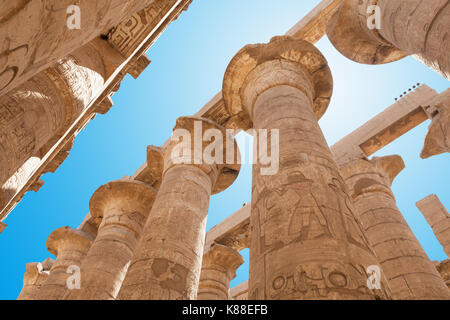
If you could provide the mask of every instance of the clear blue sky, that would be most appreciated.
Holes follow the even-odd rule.
[[[8,227],[0,236],[0,252],[2,259],[0,267],[0,299],[16,299],[22,287],[22,281],[26,263],[42,261],[51,255],[46,251],[45,242],[51,231],[63,226],[77,227],[88,211],[89,199],[98,187],[110,181],[132,174],[146,159],[146,145],[161,145],[171,134],[176,118],[195,113],[221,89],[223,74],[231,58],[243,46],[249,43],[266,42],[273,36],[283,34],[315,6],[320,0],[285,0],[281,1],[265,0],[194,0],[187,12],[170,26],[148,53],[152,63],[136,81],[128,75],[114,98],[114,106],[106,116],[98,115],[78,136],[70,156],[55,173],[42,176],[46,183],[38,193],[29,192],[6,220]],[[328,59],[334,78],[334,93],[331,105],[320,123],[330,146],[394,102],[394,98],[417,82],[425,83],[439,92],[449,87],[449,82],[411,57],[398,62],[382,66],[368,66],[352,63],[337,52],[325,37],[316,45]],[[419,156],[429,122],[427,121],[382,150],[375,155],[401,154],[407,166],[396,179],[393,186],[398,205],[431,260],[444,260],[446,256],[420,212],[415,208],[415,202],[432,193],[436,193],[446,207],[450,209],[450,194],[447,183],[450,177],[449,154],[441,155],[423,161]],[[212,197],[208,220],[208,230],[251,199],[251,169],[249,165],[243,167],[237,181],[223,193]],[[240,269],[232,287],[248,278],[248,250],[244,250],[245,263]]]

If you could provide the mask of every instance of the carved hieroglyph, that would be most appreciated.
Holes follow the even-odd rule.
[[[116,298],[137,244],[157,193],[155,189],[141,182],[128,179],[123,179],[111,182],[101,187],[95,192],[90,201],[90,212],[92,216],[102,219],[96,238],[81,265],[82,284],[80,289],[68,291],[64,299],[72,300],[76,299],[87,300],[107,300]]]
[[[41,286],[47,279],[51,268],[55,261],[51,258],[47,258],[44,262],[40,263],[28,263],[26,266],[26,271],[24,275],[23,282],[23,287],[17,299],[18,300],[34,300],[38,298],[38,294]]]
[[[327,35],[338,51],[348,58],[359,63],[372,64],[380,64],[395,61],[409,55],[415,55],[427,65],[450,80],[450,39],[448,35],[448,27],[450,23],[450,3],[446,0],[359,0],[343,0],[341,6],[329,22],[327,29]],[[379,12],[379,28],[375,24]],[[379,11],[375,11],[372,5],[378,6]]]
[[[279,129],[279,172],[273,175],[263,175],[259,172],[262,166],[258,163],[253,166],[249,299],[363,299],[386,298],[388,287],[382,278],[382,290],[370,290],[367,286],[367,267],[378,263],[354,215],[352,202],[347,193],[345,185],[318,123],[329,103],[332,91],[332,76],[326,60],[316,48],[308,42],[287,37],[274,37],[269,44],[246,46],[233,58],[225,74],[222,92],[230,115],[248,113],[255,129]]]
[[[2,21],[0,27],[0,35],[2,35],[2,41],[0,49],[0,96],[22,83],[73,51],[81,47],[100,34],[105,34],[113,27],[136,12],[155,2],[155,0],[100,0],[96,1],[86,0],[75,2],[71,0],[45,1],[25,0],[15,0],[2,3]],[[75,4],[80,7],[80,29],[71,29],[67,27],[68,18],[75,13],[67,14],[68,7]],[[27,24],[26,28],[21,27],[25,20]]]
[[[189,155],[183,150],[182,154],[189,161],[179,164],[175,163],[172,153],[179,143],[173,139],[164,152],[164,171],[160,188],[154,204],[144,229],[143,235],[136,249],[128,271],[117,299],[149,299],[153,300],[164,299],[196,299],[204,246],[206,222],[210,195],[217,193],[227,188],[236,178],[240,168],[237,162],[238,148],[233,138],[227,135],[224,128],[209,120],[193,117],[182,117],[177,120],[174,130],[183,130],[192,137],[189,141],[183,141],[189,148]],[[208,143],[199,141],[207,129],[219,129],[223,139],[223,149],[228,141],[234,146],[235,155],[234,164],[218,164],[214,162],[210,164],[197,160],[194,150],[199,143],[205,149]],[[202,124],[200,132],[195,133],[195,122]],[[224,150],[219,150],[224,153],[223,159],[226,159]]]
[[[425,159],[435,155],[441,154],[446,152],[450,152],[450,89],[447,89],[441,96],[434,107],[432,121],[429,127],[421,154],[421,158]]]
[[[86,45],[58,62],[55,66],[40,73],[0,99],[0,211],[15,193],[19,189],[28,181],[30,175],[40,163],[40,159],[47,153],[98,93],[102,90],[107,71],[105,67],[106,59],[102,59],[103,53],[99,52],[97,48],[91,45]]]
[[[416,205],[422,213],[430,226],[431,226],[436,237],[442,246],[444,250],[448,257],[450,257],[450,214],[444,206],[436,195],[433,194],[417,202]]]
[[[395,198],[390,188],[394,178],[399,174],[404,167],[403,159],[399,156],[374,157],[371,161],[365,159],[355,160],[340,167],[343,176],[346,182],[355,205],[356,211],[369,241],[377,256],[388,281],[394,299],[450,299],[450,292],[447,287],[410,228],[396,205]]]
[[[229,298],[230,281],[236,276],[236,271],[244,261],[242,256],[236,250],[220,244],[214,243],[203,256],[202,265],[197,297],[198,300],[228,300]]]
[[[65,294],[69,289],[67,285],[67,281],[74,271],[73,266],[78,267],[88,251],[93,241],[92,237],[81,231],[68,227],[63,227],[52,232],[47,240],[47,248],[49,252],[57,257],[56,261],[50,269],[50,273],[47,279],[42,285],[36,298],[40,300],[61,300]]]

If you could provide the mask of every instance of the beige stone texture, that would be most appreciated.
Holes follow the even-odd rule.
[[[389,298],[388,288],[385,279],[381,279],[383,290],[368,290],[366,267],[379,264],[355,216],[352,202],[347,193],[345,185],[318,123],[329,103],[332,91],[332,78],[326,59],[311,43],[286,37],[275,37],[269,44],[246,46],[233,58],[226,71],[222,91],[229,114],[248,114],[255,129],[279,129],[279,157],[280,167],[277,174],[264,176],[260,174],[260,164],[254,165],[252,194],[249,299],[362,299]]]
[[[203,258],[197,297],[198,300],[229,300],[230,281],[236,277],[236,270],[243,264],[244,260],[238,251],[223,245],[215,243],[204,253]]]
[[[447,210],[436,195],[433,194],[421,200],[416,203],[417,208],[421,211],[430,226],[431,226],[436,237],[442,246],[444,250],[448,257],[450,257],[450,215]]]
[[[229,294],[230,300],[248,300],[248,281],[246,281],[230,289]]]
[[[448,26],[450,22],[450,6],[447,0],[379,0],[375,2],[371,0],[344,0],[336,13],[330,20],[327,29],[327,35],[338,51],[348,58],[359,63],[372,64],[378,64],[387,63],[398,60],[408,55],[414,55],[428,66],[450,80],[450,39],[448,35]],[[375,3],[380,9],[380,28],[369,29],[369,25],[373,22],[374,11],[369,7]]]
[[[136,299],[149,300],[168,299],[196,299],[206,232],[206,221],[210,195],[222,191],[234,181],[238,174],[240,166],[237,162],[239,154],[236,142],[231,137],[227,135],[224,128],[209,120],[195,117],[180,117],[174,129],[185,129],[193,137],[190,142],[191,150],[190,155],[182,154],[190,159],[187,164],[176,164],[173,160],[172,151],[178,143],[173,140],[164,151],[164,169],[161,186],[144,229],[143,235],[136,249],[118,297],[123,300]],[[202,123],[201,138],[207,129],[219,129],[223,136],[223,147],[229,140],[234,146],[234,164],[207,164],[203,161],[199,164],[194,163],[196,134],[194,134],[194,124],[197,120]],[[203,141],[203,150],[210,144]]]
[[[24,82],[49,66],[102,34],[106,34],[123,20],[138,11],[156,2],[165,2],[152,0],[112,0],[88,1],[84,0],[77,3],[80,9],[81,19],[80,29],[69,29],[66,24],[70,14],[66,14],[67,8],[75,3],[70,0],[61,0],[51,3],[36,0],[26,1],[8,1],[2,4],[1,10],[2,14],[2,23],[0,27],[0,34],[7,36],[2,44],[0,66],[0,96],[9,91],[16,86]],[[23,21],[27,21],[27,28],[19,28]]]
[[[112,106],[111,95],[119,89],[121,82],[128,73],[136,77],[142,72],[146,65],[145,53],[154,43],[172,21],[176,19],[189,5],[192,0],[166,0],[162,1],[154,1],[141,10],[129,16],[117,25],[107,30],[100,36],[96,37],[83,46],[94,46],[102,56],[104,66],[106,70],[106,78],[99,94],[93,97],[80,115],[66,127],[60,131],[61,135],[55,135],[45,147],[40,149],[41,155],[29,158],[9,179],[7,184],[0,193],[0,201],[5,205],[0,208],[0,220],[4,219],[22,199],[26,192],[31,190],[36,191],[39,186],[40,177],[47,172],[54,172],[68,156],[74,140],[78,133],[95,117],[96,113],[105,114]],[[38,74],[44,74],[55,66],[52,64]],[[74,51],[71,52],[54,63],[63,60],[72,55]],[[10,115],[7,110],[4,114],[7,119]],[[13,38],[20,35],[15,33],[10,35]],[[52,20],[49,26],[58,21]],[[18,87],[14,85],[11,92]],[[73,49],[80,50],[81,46]],[[65,14],[65,10],[59,12]],[[75,31],[76,35],[81,31]],[[0,69],[3,61],[0,61]],[[65,95],[64,91],[59,94]],[[18,7],[18,11],[23,9]]]
[[[157,192],[154,188],[143,183],[129,179],[124,179],[111,182],[99,188],[93,195],[90,201],[90,212],[92,216],[102,219],[96,238],[81,264],[81,270],[82,284],[80,289],[68,291],[64,299],[97,300],[111,300],[116,298],[126,273],[135,248],[141,236],[142,230],[152,206]]]
[[[80,266],[82,261],[89,249],[93,241],[92,237],[81,231],[68,227],[63,227],[52,232],[47,240],[47,248],[49,252],[57,257],[56,261],[50,269],[50,273],[47,279],[41,286],[37,298],[39,300],[58,300],[62,299],[68,290],[67,281],[71,274],[67,272],[70,266]]]
[[[439,272],[446,283],[449,289],[450,289],[450,260],[448,259],[440,262],[436,267],[438,271]]]
[[[349,189],[360,221],[369,241],[378,258],[383,271],[389,283],[392,293],[392,299],[450,299],[450,292],[441,278],[396,205],[395,198],[390,188],[394,178],[404,169],[404,162],[399,155],[380,157],[375,157],[370,161],[366,159],[355,160],[339,167]]]
[[[51,268],[54,263],[54,260],[48,257],[44,262],[40,263],[28,263],[26,266],[26,271],[24,275],[23,282],[23,287],[17,299],[18,300],[34,300],[38,298],[39,291],[41,286],[47,279]]]
[[[5,223],[1,222],[0,223],[0,235],[2,233],[7,226]]]
[[[421,158],[425,159],[435,155],[438,155],[443,153],[450,152],[450,89],[448,89],[443,93],[442,93],[436,103],[436,105],[433,109],[432,121],[429,127],[425,140],[424,146],[421,153]]]

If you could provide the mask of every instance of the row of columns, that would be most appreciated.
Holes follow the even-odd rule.
[[[397,157],[391,169],[384,172],[391,162],[377,159],[338,166],[334,159],[318,124],[328,105],[332,91],[332,78],[326,59],[311,43],[287,37],[275,37],[267,44],[245,46],[230,62],[224,77],[223,94],[227,110],[232,117],[241,118],[258,130],[279,131],[279,171],[272,175],[263,175],[259,161],[253,166],[249,299],[379,299],[402,298],[450,298],[448,290],[431,264],[396,207],[390,184],[403,165]],[[239,171],[238,151],[230,165],[215,161],[207,163],[197,153],[209,146],[204,140],[198,145],[198,136],[203,137],[210,128],[218,131],[224,142],[215,152],[224,152],[222,159],[228,159],[223,146],[233,145],[233,150],[238,150],[236,143],[223,127],[207,119],[194,117],[180,117],[174,128],[174,135],[165,150],[150,149],[148,162],[154,186],[128,179],[111,182],[95,191],[90,203],[91,215],[102,219],[96,239],[91,239],[84,232],[67,228],[58,229],[49,237],[48,248],[58,256],[49,276],[40,289],[40,297],[52,299],[198,299],[227,298],[230,281],[243,259],[236,251],[216,243],[204,254],[205,229],[210,196],[224,190],[233,183]],[[81,265],[81,289],[68,291],[63,287],[67,278],[66,268],[72,264]],[[378,288],[368,288],[368,270],[369,266],[381,266]],[[183,131],[181,155],[182,163],[173,155],[180,153],[179,130]],[[255,150],[263,148],[255,139]],[[385,225],[383,230],[375,232],[380,225]],[[269,146],[269,152],[278,152]]]

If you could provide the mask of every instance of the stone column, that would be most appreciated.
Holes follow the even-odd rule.
[[[156,196],[157,191],[144,183],[127,179],[123,179],[111,182],[99,188],[93,195],[90,201],[90,212],[93,217],[102,219],[96,238],[81,265],[82,284],[80,290],[74,290],[68,291],[65,299],[102,300],[115,299],[117,295],[128,268],[131,259]]]
[[[328,37],[335,47],[339,51],[346,57],[356,62],[368,64],[382,64],[398,60],[408,55],[415,55],[428,66],[450,80],[450,59],[448,53],[450,46],[450,39],[448,35],[448,26],[450,22],[450,6],[447,0],[360,0],[343,0],[341,6],[329,22],[327,29]],[[372,6],[375,3],[377,7]]]
[[[177,119],[173,137],[164,152],[164,171],[160,188],[142,236],[137,247],[118,297],[123,300],[138,299],[147,300],[184,299],[196,299],[205,239],[205,231],[210,195],[215,194],[227,188],[237,177],[240,166],[237,161],[238,152],[236,141],[226,134],[224,128],[209,120],[195,117],[182,117]],[[201,140],[210,138],[212,133],[217,141],[223,141],[222,145],[217,144],[214,151],[216,156],[223,155],[223,160],[206,158],[202,152],[211,151],[207,142]],[[226,158],[224,147],[231,144],[235,155],[230,158],[234,164],[223,164]],[[182,143],[176,140],[182,138]]]
[[[447,89],[442,97],[436,103],[436,105],[431,112],[432,114],[432,120],[427,133],[422,151],[420,156],[424,159],[447,152],[450,152],[450,89]]]
[[[441,263],[437,263],[436,267],[441,276],[445,282],[448,288],[450,289],[450,259],[448,259],[446,260],[439,262]]]
[[[197,297],[198,300],[229,300],[230,281],[236,276],[236,271],[244,262],[243,257],[235,250],[226,246],[215,243],[209,249],[203,256],[200,278]]]
[[[17,299],[18,300],[35,300],[40,298],[38,294],[41,286],[47,279],[51,268],[54,263],[54,259],[48,258],[44,262],[40,263],[30,263],[26,264],[26,272],[24,275],[23,283],[23,287]]]
[[[370,290],[367,286],[367,267],[378,263],[354,215],[352,203],[348,195],[342,178],[318,123],[329,103],[332,91],[332,76],[326,60],[320,52],[310,43],[288,37],[274,37],[270,43],[246,46],[233,58],[224,76],[223,94],[227,110],[232,116],[245,118],[242,114],[248,114],[253,123],[253,128],[262,133],[268,129],[268,136],[278,133],[280,143],[267,147],[270,152],[276,152],[277,144],[279,149],[279,171],[265,176],[259,160],[253,167],[249,294],[249,299],[362,299],[386,298],[385,282],[382,278],[382,290]],[[258,145],[260,151],[265,145]]]
[[[28,180],[30,175],[39,166],[41,159],[54,145],[95,97],[103,90],[104,81],[109,68],[108,59],[104,58],[106,50],[102,47],[89,44],[75,51],[61,60],[54,66],[38,74],[7,94],[0,98],[0,211],[10,199]]]
[[[390,188],[393,180],[405,166],[400,156],[394,155],[379,158],[375,156],[372,160],[360,159],[341,165],[341,172],[348,186],[355,205],[358,217],[362,224],[366,235],[377,256],[388,281],[394,299],[450,299],[450,292],[442,279],[397,207],[395,198]]]
[[[118,0],[82,1],[75,3],[71,0],[60,0],[50,3],[39,1],[7,1],[2,6],[2,23],[0,27],[0,34],[3,41],[0,51],[0,96],[1,96],[65,56],[102,34],[107,34],[109,30],[139,10],[156,2],[155,0]],[[70,29],[67,25],[74,21],[76,13],[73,8],[67,12],[70,5],[78,4],[80,17],[80,29]],[[28,27],[22,28],[25,20]]]
[[[63,227],[52,232],[47,240],[47,245],[48,251],[57,257],[56,261],[50,269],[50,273],[47,279],[40,288],[39,295],[39,300],[61,300],[68,290],[67,283],[68,278],[73,274],[70,266],[79,267],[83,258],[84,258],[92,243],[93,239],[84,232],[68,227]],[[81,277],[81,285],[83,285],[83,280]]]
[[[431,226],[436,237],[442,246],[444,250],[448,257],[450,257],[450,216],[447,210],[436,195],[433,194],[417,202],[416,205],[422,213],[430,226]]]

